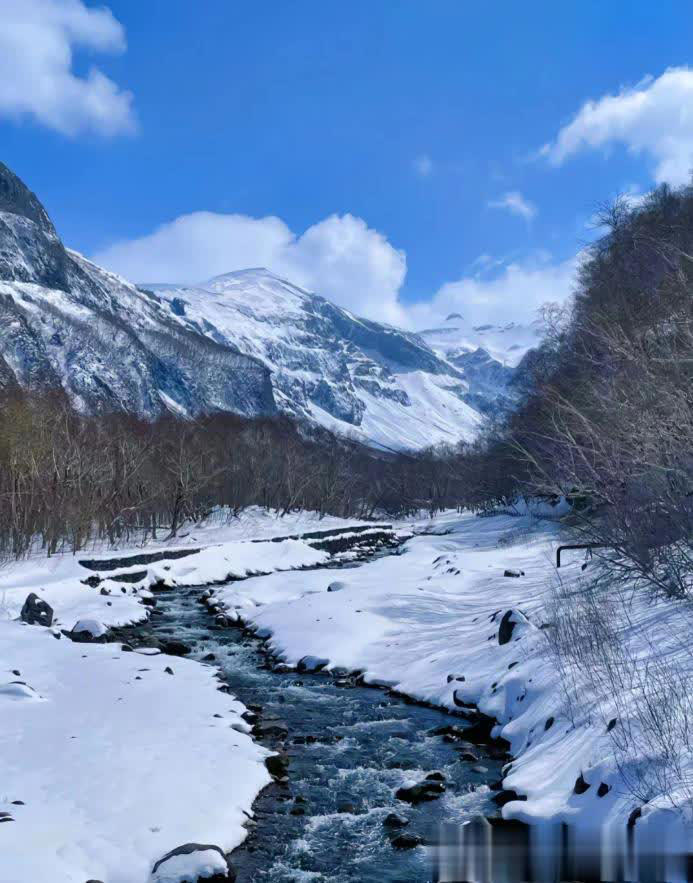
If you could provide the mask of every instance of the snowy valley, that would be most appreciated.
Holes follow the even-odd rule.
[[[645,849],[653,836],[675,856],[685,834],[665,797],[643,804],[627,772],[648,758],[635,752],[624,761],[622,736],[642,722],[637,697],[624,689],[609,696],[597,693],[576,664],[557,666],[554,599],[559,577],[563,592],[591,576],[576,553],[558,573],[554,566],[556,546],[561,542],[560,507],[553,516],[518,513],[483,519],[453,514],[391,526],[298,516],[282,518],[255,509],[227,522],[222,514],[183,534],[174,545],[156,544],[137,550],[31,560],[8,567],[0,579],[4,618],[0,625],[5,675],[0,691],[3,779],[0,881],[98,879],[115,883],[163,883],[239,873],[260,847],[269,880],[298,880],[323,868],[329,837],[355,837],[349,858],[330,855],[334,880],[350,879],[359,860],[388,879],[425,879],[431,850],[392,851],[388,818],[401,818],[412,848],[430,835],[414,802],[402,796],[428,776],[433,758],[440,764],[434,817],[461,825],[478,812],[532,822],[570,822],[578,839],[605,825],[622,847],[629,819],[639,817],[636,834]],[[651,664],[684,660],[691,613],[676,602],[652,607],[645,596],[630,603],[631,622],[613,630],[613,645],[650,656]],[[346,718],[321,731],[319,720],[308,721],[309,745],[279,718],[312,701],[318,710],[334,694],[343,714],[360,701],[361,684],[379,686],[385,701],[373,706],[373,719]],[[421,755],[406,763],[402,730],[415,711],[397,715],[398,695],[448,711],[431,731],[412,733]],[[259,671],[249,681],[261,704],[249,708],[227,693],[246,655],[259,645],[274,674],[271,691]],[[399,540],[397,553],[350,564],[359,551],[329,552],[328,538],[357,536],[363,550],[379,531]],[[328,799],[304,781],[313,754],[336,741],[341,748]],[[38,587],[39,598],[52,606],[51,626],[16,621],[29,588]],[[366,790],[350,757],[371,730],[389,754],[372,753]],[[303,838],[263,845],[255,835],[273,827],[292,817]],[[208,624],[186,632],[180,606],[186,595]],[[281,783],[278,791],[256,816],[252,802],[273,779]],[[495,756],[505,759],[498,784],[490,781]],[[562,678],[569,674],[575,692],[568,696]],[[156,630],[161,614],[174,629]],[[250,847],[225,860],[248,837]],[[301,811],[286,817],[287,800]],[[323,569],[341,558],[342,569]],[[189,842],[208,846],[180,851]]]

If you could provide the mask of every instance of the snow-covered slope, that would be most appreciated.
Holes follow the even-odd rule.
[[[170,410],[191,414],[220,410],[252,415],[276,412],[267,369],[258,361],[176,320],[161,299],[98,267],[76,253],[65,249],[40,202],[8,168],[0,163],[0,387],[16,386],[32,389],[63,389],[78,409],[91,414],[122,410],[149,419]]]
[[[251,269],[223,275],[192,287],[149,286],[170,308],[172,317],[222,345],[230,345],[262,362],[271,370],[274,398],[281,410],[374,445],[395,449],[420,448],[441,442],[453,443],[473,436],[483,420],[479,412],[469,404],[469,386],[461,370],[440,357],[416,335],[358,317],[315,294],[308,293],[264,269]]]
[[[540,325],[536,322],[526,326],[511,322],[505,325],[469,325],[459,313],[449,315],[441,326],[422,331],[419,336],[439,355],[463,373],[469,385],[467,402],[483,413],[496,414],[512,406],[518,395],[518,390],[513,387],[512,382],[517,366],[528,351],[539,344],[541,337]]]
[[[494,360],[509,368],[515,368],[527,351],[539,344],[542,336],[540,322],[535,322],[525,325],[512,322],[502,325],[489,324],[472,326],[458,313],[452,313],[440,326],[421,331],[420,336],[430,347],[453,363],[463,366],[465,357],[481,348]]]

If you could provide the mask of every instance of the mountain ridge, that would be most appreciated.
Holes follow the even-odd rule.
[[[0,386],[36,390],[61,388],[81,413],[127,412],[146,420],[171,412],[188,418],[223,410],[251,417],[284,413],[379,448],[414,449],[472,439],[499,402],[498,389],[506,379],[502,366],[488,355],[466,359],[434,346],[422,335],[366,319],[261,267],[232,271],[193,285],[133,284],[64,246],[40,201],[10,169],[0,163]]]

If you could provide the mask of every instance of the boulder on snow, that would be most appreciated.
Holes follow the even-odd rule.
[[[4,684],[0,684],[0,699],[22,700],[27,699],[32,700],[41,699],[32,687],[21,681],[14,681]]]
[[[524,576],[524,571],[513,569],[506,569],[504,572],[504,577],[517,578]]]
[[[192,843],[187,843],[172,850],[155,863],[151,877],[151,883],[199,883],[229,883],[237,878],[221,848],[215,845]]]
[[[70,632],[63,632],[66,636],[71,638],[74,642],[83,643],[106,643],[107,628],[104,624],[97,620],[91,619],[84,619],[76,622]]]
[[[347,588],[347,584],[343,581],[334,581],[328,585],[327,590],[329,592],[337,592]]]
[[[498,641],[499,645],[503,645],[509,642],[512,638],[517,626],[521,625],[526,626],[530,623],[525,616],[519,610],[509,609],[504,614],[500,622],[498,633]]]
[[[31,625],[51,626],[53,621],[53,609],[47,602],[39,598],[36,594],[32,592],[27,597],[23,605],[20,615],[21,620]]]

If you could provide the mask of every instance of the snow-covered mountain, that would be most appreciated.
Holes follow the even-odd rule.
[[[470,326],[458,312],[448,316],[442,325],[419,332],[420,336],[437,354],[463,373],[469,387],[467,397],[468,402],[483,413],[496,414],[512,406],[519,394],[512,382],[517,367],[527,352],[538,345],[542,336],[540,324],[536,322],[526,325],[511,322],[501,326],[489,324]]]
[[[374,445],[393,449],[417,449],[433,444],[471,438],[477,432],[483,417],[468,401],[469,387],[462,371],[440,357],[416,335],[358,317],[315,294],[306,292],[265,269],[251,269],[222,275],[192,287],[149,286],[178,319],[221,345],[231,345],[262,362],[270,369],[275,400],[281,410]]]
[[[510,370],[491,357],[503,348],[494,341],[504,336],[507,352],[516,352],[518,335],[501,328],[484,352],[478,349],[482,329],[475,329],[473,339],[452,316],[444,328],[413,334],[361,318],[260,268],[221,275],[196,286],[134,285],[64,247],[40,202],[8,168],[0,164],[0,387],[17,386],[30,389],[63,389],[75,406],[84,413],[128,412],[148,420],[170,411],[187,417],[222,410],[253,416],[283,412],[384,449],[415,449],[472,438],[484,422],[483,415],[501,407]]]
[[[487,324],[474,326],[466,322],[461,314],[452,312],[440,326],[421,331],[420,335],[430,347],[456,365],[461,358],[464,367],[464,357],[480,348],[503,366],[515,368],[529,349],[538,345],[542,336],[540,322],[534,322],[527,325],[511,322],[504,325]]]
[[[171,410],[192,414],[223,410],[249,415],[276,413],[269,372],[261,362],[179,321],[165,301],[98,267],[76,253],[65,249],[41,203],[8,168],[0,163],[0,385],[36,389],[63,389],[77,408],[86,413],[128,412],[149,419]]]

